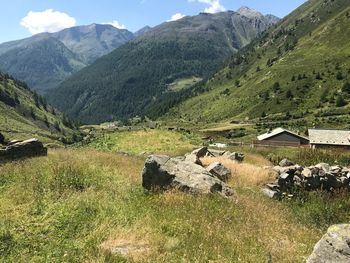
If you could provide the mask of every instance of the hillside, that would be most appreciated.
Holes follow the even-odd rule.
[[[350,108],[349,102],[350,96],[350,75],[350,4],[348,0],[324,1],[311,0],[307,2],[288,16],[262,36],[254,41],[232,58],[224,69],[220,71],[204,85],[199,88],[197,93],[193,93],[191,98],[173,108],[163,119],[193,123],[212,123],[220,121],[248,121],[270,123],[275,126],[290,124],[302,132],[308,126],[348,127],[349,119],[348,115]]]
[[[110,52],[134,37],[132,33],[126,30],[121,30],[109,25],[101,25],[93,24],[88,26],[81,26],[65,29],[56,33],[42,33],[29,38],[0,44],[0,70],[6,72],[27,83],[32,88],[41,93],[53,88],[77,71],[90,64],[100,57]]]
[[[125,118],[137,115],[158,115],[163,113],[163,108],[158,105],[167,101],[169,97],[179,97],[190,88],[212,73],[230,56],[246,45],[261,32],[265,30],[271,25],[270,18],[260,15],[251,19],[236,12],[229,11],[216,14],[209,14],[203,13],[197,16],[183,18],[177,21],[165,23],[153,28],[141,37],[129,42],[68,79],[49,94],[50,101],[60,109],[66,112],[71,116],[84,122],[95,123],[116,119]],[[169,90],[169,86],[172,86],[182,79],[190,79],[195,81],[185,89],[180,89],[174,92]]]
[[[59,140],[63,142],[67,142],[75,140],[80,133],[74,128],[72,123],[65,117],[51,106],[47,104],[43,98],[29,90],[26,84],[17,81],[11,77],[0,72],[0,131],[8,140],[19,139],[26,139],[34,137],[46,142],[53,142]]]

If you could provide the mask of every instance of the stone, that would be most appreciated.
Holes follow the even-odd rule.
[[[308,177],[312,177],[312,170],[308,168],[307,168],[303,169],[303,170],[301,174],[303,175],[301,176]]]
[[[3,161],[15,160],[17,159],[34,157],[39,156],[46,156],[47,154],[47,149],[48,148],[44,147],[43,143],[38,140],[33,138],[34,139],[31,139],[15,143],[9,145],[4,148],[0,149],[0,162]]]
[[[192,154],[196,156],[198,157],[196,158],[201,158],[205,157],[208,152],[208,147],[202,147],[200,148],[199,148],[193,151],[192,151],[191,155]]]
[[[194,154],[189,154],[185,156],[185,161],[186,161],[197,164],[202,166],[202,163],[200,159]]]
[[[285,158],[286,159],[281,160],[279,164],[279,166],[283,167],[287,167],[292,166],[295,164],[289,160]]]
[[[160,155],[152,155],[147,158],[142,173],[142,186],[148,190],[166,190],[175,189],[194,194],[203,194],[218,193],[220,196],[234,198],[234,190],[217,178],[212,176],[205,168],[192,162],[180,160],[176,158],[172,158],[168,156]]]
[[[240,162],[243,162],[245,157],[245,155],[241,153],[235,152],[234,152],[228,156],[228,159]]]
[[[316,167],[323,170],[323,171],[328,172],[330,171],[330,165],[326,163],[320,163],[315,166]]]
[[[315,246],[313,252],[309,257],[306,262],[309,263],[346,263],[350,262],[350,224],[340,224],[338,225],[334,225],[330,227],[327,232],[320,240]]]
[[[278,190],[279,190],[279,185],[277,184],[266,184],[267,188],[271,189],[269,190],[275,190],[273,191]]]
[[[231,171],[228,169],[222,164],[218,162],[214,162],[205,169],[212,174],[212,175],[216,177],[222,181],[226,182],[230,179],[231,175]]]
[[[280,192],[276,190],[272,190],[268,188],[262,188],[261,190],[263,194],[269,197],[270,198],[278,198],[280,196]]]

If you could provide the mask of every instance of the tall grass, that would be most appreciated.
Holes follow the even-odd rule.
[[[290,209],[281,203],[263,197],[256,186],[266,179],[264,175],[258,180],[251,180],[254,170],[241,170],[237,169],[237,175],[232,182],[236,187],[239,200],[238,204],[217,196],[193,196],[176,192],[152,194],[142,190],[140,173],[144,162],[143,158],[119,156],[112,153],[89,150],[51,150],[48,156],[0,166],[0,247],[1,261],[6,262],[260,262],[264,262],[270,258],[275,262],[303,262],[322,233],[312,226],[304,226],[295,221]],[[126,247],[131,252],[126,255],[111,252]],[[241,177],[241,184],[233,181]],[[246,171],[252,172],[246,176]]]

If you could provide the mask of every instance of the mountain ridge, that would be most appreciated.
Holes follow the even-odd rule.
[[[157,106],[167,94],[167,86],[182,78],[204,78],[216,70],[222,62],[239,49],[247,44],[260,33],[269,27],[270,23],[265,19],[250,19],[233,11],[214,14],[202,13],[196,16],[188,16],[176,21],[163,23],[153,28],[145,34],[127,43],[65,81],[60,86],[49,94],[49,100],[62,110],[66,111],[72,116],[86,122],[97,122],[137,115],[151,114],[156,111]],[[102,109],[98,106],[103,102],[108,105]],[[63,99],[67,93],[72,95],[67,99]],[[172,96],[177,96],[176,91]]]
[[[34,89],[42,93],[56,86],[69,76],[95,61],[95,60],[134,38],[134,35],[129,31],[122,29],[118,29],[110,25],[93,24],[85,26],[79,26],[67,29],[54,33],[41,33],[25,39],[7,42],[0,44],[0,69],[28,83]],[[44,42],[48,45],[51,45],[48,52],[39,45]],[[61,63],[69,64],[70,67],[61,68]],[[50,56],[55,58],[50,60]],[[35,53],[36,56],[30,55]],[[57,46],[61,46],[58,50]]]

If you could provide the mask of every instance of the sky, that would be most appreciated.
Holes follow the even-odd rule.
[[[164,22],[179,19],[186,15],[196,15],[201,12],[214,13],[227,10],[236,10],[243,5],[257,10],[264,14],[272,14],[281,17],[283,17],[302,4],[306,0],[12,0],[10,1],[2,1],[1,5],[0,28],[0,43],[23,38],[42,32],[56,32],[65,28],[80,25],[86,25],[94,23],[108,23],[120,28],[125,28],[133,32],[147,25],[154,26]]]

